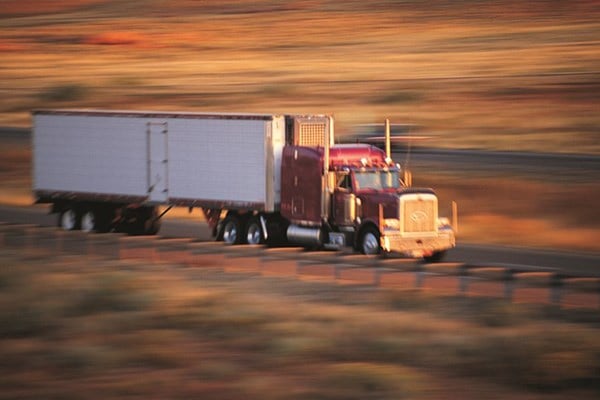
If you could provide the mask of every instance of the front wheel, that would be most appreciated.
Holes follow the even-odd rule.
[[[423,257],[423,260],[427,263],[434,263],[442,261],[446,254],[445,250],[437,252],[434,252],[432,255]]]
[[[380,241],[380,234],[378,230],[374,227],[367,227],[363,232],[360,238],[359,249],[363,254],[368,255],[374,255],[379,254],[381,250]]]

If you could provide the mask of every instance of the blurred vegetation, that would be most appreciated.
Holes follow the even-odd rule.
[[[435,137],[434,146],[600,154],[598,105],[600,100],[599,50],[600,14],[595,1],[560,2],[555,0],[519,1],[359,1],[309,0],[281,1],[171,1],[140,0],[127,3],[109,0],[5,1],[0,12],[0,53],[3,63],[0,73],[0,125],[30,125],[29,109],[41,107],[59,107],[289,113],[335,113],[337,133],[350,133],[355,124],[378,122],[389,116],[393,122],[415,124]]]
[[[600,320],[595,310],[572,312],[544,306],[512,305],[499,300],[435,296],[425,292],[406,291],[358,290],[352,287],[230,274],[208,269],[178,268],[168,264],[152,265],[47,255],[36,257],[14,249],[0,252],[0,346],[4,355],[0,361],[0,388],[5,398],[57,398],[85,392],[87,398],[154,397],[187,398],[394,399],[422,399],[445,398],[451,385],[453,398],[482,398],[493,392],[496,398],[596,398],[600,391],[600,343],[597,339]]]
[[[421,100],[421,96],[416,92],[404,91],[386,91],[377,96],[370,101],[375,104],[386,104],[390,105],[402,103],[411,103],[416,102]]]
[[[81,100],[86,97],[88,90],[85,86],[76,84],[66,84],[64,85],[54,86],[47,89],[41,92],[39,96],[40,100],[50,102],[65,102],[70,101]]]

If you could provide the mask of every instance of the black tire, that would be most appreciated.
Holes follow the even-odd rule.
[[[253,245],[265,244],[264,234],[261,223],[259,218],[255,217],[251,217],[246,226],[245,235],[244,239],[246,243]]]
[[[242,228],[242,224],[240,218],[234,215],[229,215],[224,219],[222,227],[222,231],[223,241],[227,244],[233,245],[242,243],[244,230]]]
[[[444,251],[435,252],[430,256],[424,256],[423,258],[424,262],[429,263],[434,263],[441,262],[444,258],[446,254],[446,250],[442,250]]]
[[[81,223],[81,217],[79,212],[72,207],[68,207],[63,209],[59,214],[57,222],[58,227],[59,227],[66,231],[71,231],[80,229]]]
[[[368,255],[377,255],[381,253],[380,236],[380,232],[373,226],[367,226],[361,233],[359,238],[358,247],[359,251],[363,254]]]
[[[81,213],[80,222],[81,231],[90,233],[99,231],[98,227],[99,227],[100,218],[98,214],[97,210],[91,209],[86,209]]]
[[[113,218],[115,213],[114,209],[106,205],[93,205],[95,206],[84,207],[80,213],[80,229],[85,232],[105,233],[110,231]]]

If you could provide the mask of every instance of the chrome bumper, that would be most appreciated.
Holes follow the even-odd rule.
[[[381,236],[381,246],[384,251],[389,252],[395,252],[408,254],[415,257],[419,257],[428,256],[434,253],[449,249],[455,247],[455,236],[453,230],[441,230],[433,234],[413,235],[403,235],[398,231],[385,230]]]

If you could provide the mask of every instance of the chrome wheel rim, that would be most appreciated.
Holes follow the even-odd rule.
[[[364,237],[363,240],[363,250],[364,254],[371,255],[380,253],[379,252],[379,243],[376,236],[372,233],[371,232],[367,232]]]
[[[255,225],[254,223],[249,226],[247,234],[247,240],[248,244],[260,244],[262,237],[261,231],[260,227],[256,224]]]
[[[74,211],[75,210],[69,209],[62,213],[61,220],[61,227],[65,230],[71,230],[75,229],[76,223],[76,215]]]
[[[229,221],[225,226],[224,230],[223,237],[224,242],[228,244],[232,244],[236,242],[237,238],[237,227],[235,223],[231,221]]]
[[[92,211],[88,211],[83,215],[81,223],[81,230],[85,232],[91,232],[95,230],[95,216],[93,212]]]

